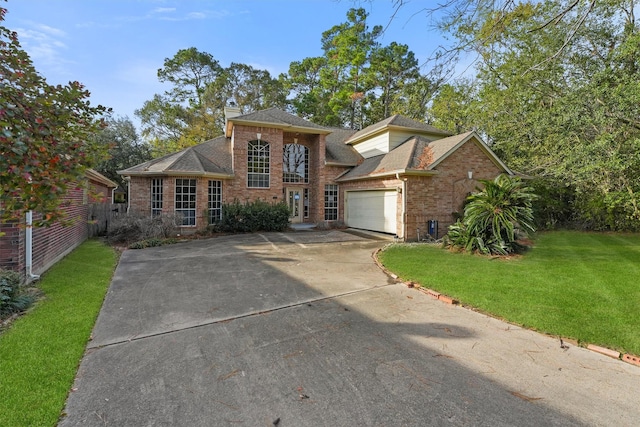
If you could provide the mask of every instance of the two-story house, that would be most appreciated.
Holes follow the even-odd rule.
[[[423,123],[397,115],[358,131],[320,126],[275,108],[242,115],[237,108],[226,108],[225,135],[169,155],[120,171],[129,181],[129,208],[152,216],[164,213],[176,213],[182,215],[184,232],[203,228],[220,217],[223,203],[260,199],[268,201],[284,201],[289,205],[292,223],[307,223],[328,226],[345,226],[394,234],[405,240],[414,240],[428,231],[428,223],[432,225],[432,232],[441,236],[453,221],[455,213],[460,211],[465,197],[477,187],[479,179],[492,179],[502,173],[513,174],[475,132],[453,135]]]

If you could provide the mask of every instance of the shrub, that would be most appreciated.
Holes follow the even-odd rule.
[[[519,178],[512,178],[506,175],[500,175],[492,181],[480,181],[484,186],[483,190],[469,196],[464,212],[463,218],[451,226],[445,241],[446,246],[459,248],[471,252],[476,251],[486,254],[495,254],[504,255],[520,251],[524,248],[516,241],[522,237],[527,236],[535,231],[532,202],[537,196],[533,193],[531,188],[525,186]]]
[[[129,213],[115,219],[110,224],[107,233],[108,240],[111,244],[118,243],[126,243],[151,239],[161,239],[177,235],[178,225],[181,219],[174,215],[163,214],[155,217],[151,217],[137,213]]]
[[[163,239],[153,238],[151,239],[142,240],[131,243],[128,247],[130,249],[143,249],[149,247],[154,247],[178,243],[179,240],[174,238],[167,238]]]
[[[24,311],[34,302],[35,297],[24,292],[23,288],[21,285],[22,281],[21,277],[17,272],[0,269],[0,316],[3,317],[9,314]]]
[[[287,204],[283,202],[271,203],[262,200],[258,200],[242,204],[237,199],[233,202],[228,204],[224,204],[222,208],[222,216],[221,220],[211,226],[214,231],[223,232],[246,232],[269,231],[284,231],[289,225],[289,217],[290,213]]]

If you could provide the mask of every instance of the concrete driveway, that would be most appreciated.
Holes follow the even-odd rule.
[[[384,243],[338,231],[320,232],[271,233],[222,237],[142,250],[127,250],[122,256],[70,396],[60,426],[382,426],[477,425],[492,426],[637,425],[640,415],[640,368],[573,346],[562,350],[559,341],[462,308],[448,305],[392,281],[375,266],[370,254]]]

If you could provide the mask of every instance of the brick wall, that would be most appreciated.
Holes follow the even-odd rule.
[[[68,225],[56,223],[50,227],[33,227],[33,273],[39,275],[87,239],[88,233],[88,210],[86,190],[82,188],[71,188],[65,198],[66,206],[63,208]],[[41,218],[40,214],[34,214],[34,221]]]
[[[19,227],[18,222],[9,222],[0,224],[0,269],[6,269],[20,272],[24,271],[25,265],[24,253],[25,249],[24,234],[25,232],[23,227]]]
[[[59,223],[55,223],[49,227],[34,227],[32,235],[32,274],[41,274],[85,240],[88,234],[88,223],[87,190],[81,187],[75,188],[70,184],[70,189],[65,197],[62,209],[69,224],[65,226]],[[18,223],[7,223],[0,226],[5,235],[0,237],[0,267],[10,269],[26,275],[26,242],[25,219]],[[41,214],[34,212],[33,217],[34,222],[42,218]]]
[[[105,196],[105,200],[109,200],[110,189],[101,183],[91,182],[88,189],[79,186],[69,185],[69,189],[63,200],[62,210],[65,214],[65,224],[55,223],[49,227],[34,227],[32,235],[32,273],[38,275],[43,273],[59,260],[87,239],[88,233],[88,222],[89,208],[88,203],[94,201],[92,194]],[[20,223],[16,222],[0,224],[0,229],[4,234],[0,239],[0,268],[10,269],[26,275],[26,243],[25,218]],[[34,212],[33,217],[34,222],[42,218],[41,214]]]
[[[286,132],[280,129],[250,126],[235,126],[232,140],[234,160],[234,178],[222,180],[222,203],[232,203],[235,199],[243,203],[260,199],[269,202],[284,202],[286,188],[308,189],[310,202],[309,217],[304,221],[317,222],[324,220],[324,184],[344,170],[344,168],[324,168],[325,156],[325,135],[320,135]],[[261,133],[261,140],[270,143],[270,188],[248,188],[247,183],[247,159],[248,141],[256,141],[257,133]],[[296,138],[298,144],[309,148],[309,183],[283,183],[283,149],[285,144],[293,144]],[[151,177],[130,177],[130,210],[150,215],[150,201]],[[196,227],[184,228],[181,232],[187,232],[206,227],[207,221],[203,214],[208,207],[208,182],[211,178],[197,177]],[[175,206],[175,178],[195,178],[189,177],[169,176],[171,177],[157,177],[163,179],[163,213],[173,214]]]
[[[110,204],[113,203],[112,199],[112,195],[111,188],[106,187],[104,184],[91,180],[89,183],[89,191],[88,195],[90,203],[106,203]]]
[[[427,220],[438,220],[438,236],[442,237],[454,221],[454,213],[460,212],[464,200],[469,193],[474,191],[480,179],[492,179],[503,172],[471,139],[448,157],[436,167],[438,174],[432,176],[408,177],[407,184],[407,240],[417,240],[418,227],[423,235],[427,230]],[[473,179],[468,178],[468,171],[473,171]]]

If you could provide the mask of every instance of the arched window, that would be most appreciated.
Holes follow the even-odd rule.
[[[283,183],[309,183],[309,149],[305,146],[297,144],[287,144],[284,146],[283,159]]]
[[[248,142],[247,161],[248,172],[247,177],[247,184],[249,188],[269,188],[270,184],[270,144],[264,141],[258,140]]]

